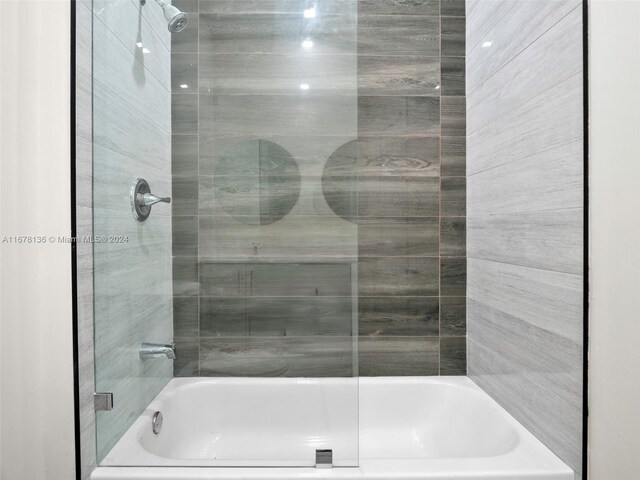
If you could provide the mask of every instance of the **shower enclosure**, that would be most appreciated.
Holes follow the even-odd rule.
[[[333,468],[331,479],[404,478],[503,480],[572,480],[582,467],[582,390],[583,10],[579,0],[172,0],[84,0],[78,3],[80,25],[91,32],[92,175],[80,187],[91,194],[93,256],[81,257],[79,267],[93,273],[93,345],[80,341],[80,365],[94,367],[95,411],[81,411],[82,445],[95,426],[95,451],[83,452],[82,463],[94,480],[139,479],[325,478],[316,468]]]
[[[199,2],[176,2],[169,13],[154,1],[100,0],[93,2],[94,108],[94,235],[108,239],[94,246],[95,360],[96,391],[113,395],[113,409],[96,413],[98,458],[101,462],[133,422],[174,376],[231,377],[284,377],[283,381],[242,393],[228,385],[222,389],[274,428],[265,430],[254,458],[239,456],[222,440],[210,439],[217,466],[315,466],[317,450],[333,450],[331,462],[337,466],[358,466],[358,378],[357,333],[358,255],[356,178],[357,100],[357,1],[201,2],[201,13],[192,9]],[[282,441],[280,428],[287,423],[300,451],[272,448]],[[184,13],[191,17],[183,31],[176,31],[175,23]],[[145,464],[143,459],[131,459],[132,465]],[[163,411],[167,427],[172,419]]]

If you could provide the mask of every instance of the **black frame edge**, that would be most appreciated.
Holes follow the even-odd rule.
[[[70,0],[70,124],[70,164],[71,236],[73,240],[77,236],[76,197],[76,27],[77,23],[76,12],[76,0]],[[74,389],[74,425],[75,447],[75,480],[81,480],[82,469],[81,454],[80,423],[79,372],[78,308],[77,261],[77,243],[73,241],[69,243],[71,248],[72,302],[72,318]]]
[[[582,476],[584,480],[588,479],[589,403],[589,357],[589,275],[590,271],[589,254],[589,143],[590,139],[589,120],[589,0],[582,0],[583,28],[583,155],[583,244],[583,396],[582,429]]]

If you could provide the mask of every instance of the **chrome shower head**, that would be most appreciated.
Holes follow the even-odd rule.
[[[164,15],[168,22],[168,30],[172,33],[177,33],[182,31],[188,26],[188,14],[182,12],[177,8],[170,4],[168,0],[155,0],[163,8]],[[140,0],[141,5],[146,5],[146,0]]]
[[[168,30],[172,33],[177,33],[183,31],[187,27],[188,21],[188,15],[175,7],[167,3],[162,6],[165,18],[168,20]]]

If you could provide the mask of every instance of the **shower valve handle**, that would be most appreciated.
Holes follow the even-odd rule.
[[[138,201],[141,206],[149,206],[153,205],[157,203],[171,203],[171,197],[159,197],[151,193],[138,193]]]
[[[137,178],[133,183],[131,187],[130,197],[131,205],[134,217],[137,221],[142,222],[148,218],[151,212],[152,205],[159,203],[171,203],[171,197],[160,197],[151,193],[151,190],[147,181],[142,178]]]

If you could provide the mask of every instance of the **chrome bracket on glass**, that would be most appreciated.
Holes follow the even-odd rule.
[[[142,178],[137,178],[132,184],[130,196],[131,198],[131,205],[134,216],[135,219],[141,222],[145,221],[150,215],[152,205],[159,203],[171,203],[171,197],[159,197],[151,193],[151,192],[148,182]]]
[[[332,459],[333,455],[331,449],[316,449],[316,468],[320,469],[321,468],[332,468],[333,466]]]
[[[94,393],[94,411],[111,411],[113,408],[113,393]]]

